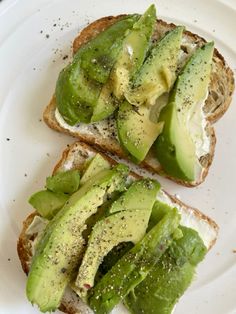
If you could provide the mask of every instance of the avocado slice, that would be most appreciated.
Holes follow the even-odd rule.
[[[81,59],[81,67],[91,79],[103,84],[107,82],[112,68],[117,59],[123,44],[124,38],[126,36],[126,32],[133,27],[134,23],[139,19],[140,15],[135,14],[121,17],[120,20],[115,23],[100,33],[93,39],[88,42],[86,46],[86,52],[82,54]]]
[[[62,193],[71,194],[78,190],[80,182],[80,174],[78,170],[74,169],[75,170],[70,170],[56,173],[55,175],[46,178],[46,188],[51,191],[59,193]]]
[[[141,282],[143,281],[152,268],[157,262],[173,240],[173,234],[179,225],[180,217],[176,209],[173,209],[163,217],[161,221],[145,235],[143,239],[139,242],[114,265],[90,291],[89,294],[89,306],[98,314],[104,314],[108,313],[131,291]]]
[[[99,83],[94,80],[90,80],[82,68],[81,70],[81,60],[77,60],[75,57],[71,64],[70,64],[64,69],[60,73],[56,84],[56,88],[55,92],[57,108],[65,121],[70,125],[75,125],[80,122],[89,123],[93,112],[93,108],[96,101],[99,96],[102,87],[100,83]]]
[[[128,101],[125,101],[120,105],[117,118],[117,126],[119,139],[123,147],[131,154],[135,161],[139,163],[144,160],[152,145],[162,131],[163,127],[163,122],[157,122],[158,108],[163,106],[163,98],[157,99],[171,88],[176,78],[177,61],[182,37],[183,27],[177,27],[162,38],[158,43],[151,51],[149,56],[137,74],[137,77],[134,81],[134,87],[126,92],[125,96]],[[155,104],[156,115],[153,110]]]
[[[97,153],[92,159],[86,169],[81,179],[80,183],[83,184],[91,178],[97,175],[100,171],[108,169],[112,168],[111,167],[110,163],[104,158],[103,157],[101,154]]]
[[[210,80],[211,66],[214,47],[213,41],[204,45],[195,52],[189,60],[179,76],[171,93],[167,106],[162,109],[159,120],[164,122],[163,132],[158,138],[154,145],[157,157],[163,168],[166,173],[176,178],[188,181],[193,181],[198,177],[202,170],[197,153],[197,138],[203,136],[205,132],[204,126],[202,129],[203,117],[195,122],[194,117],[200,112],[201,117],[202,103],[206,96]],[[191,119],[195,124],[195,128],[191,129]],[[197,135],[195,130],[198,130]]]
[[[74,58],[71,64],[70,64],[60,72],[57,82],[55,94],[57,107],[64,120],[70,125],[74,125],[80,122],[89,123],[92,117],[94,105],[95,105],[102,89],[102,84],[106,82],[109,76],[112,67],[121,48],[126,31],[132,27],[139,17],[138,15],[129,15],[129,16],[122,18],[79,49]]]
[[[30,197],[29,202],[37,211],[41,216],[45,218],[50,219],[62,208],[70,196],[63,193],[58,193],[47,190],[43,190],[35,193]]]
[[[152,207],[155,201],[157,193],[160,187],[159,183],[153,180],[145,179],[133,183],[126,192],[121,195],[111,206],[110,213],[116,213],[103,219],[96,223],[90,236],[87,248],[81,264],[75,284],[76,290],[80,297],[86,300],[87,292],[94,284],[94,279],[98,269],[103,259],[113,247],[122,242],[130,242],[137,243],[144,236],[148,223]]]
[[[106,84],[104,84],[101,90],[101,92],[94,107],[93,114],[91,118],[91,122],[95,122],[100,121],[107,118],[108,117],[115,111],[119,104],[119,100],[114,96],[113,91],[113,87],[112,83],[109,79]]]
[[[153,206],[150,218],[148,227],[148,231],[152,229],[166,214],[170,211],[172,207],[171,207],[167,204],[160,201],[161,200],[156,200]]]
[[[203,259],[207,251],[207,250],[201,238],[195,230],[180,226],[183,236],[184,237],[173,241],[171,245],[158,262],[151,270],[146,277],[124,300],[126,306],[131,313],[140,313],[171,314],[176,303],[188,287],[194,278],[196,265]]]
[[[102,275],[106,274],[123,255],[134,246],[131,242],[124,242],[126,243],[121,243],[117,246],[112,249],[104,259],[102,263],[99,268],[98,274],[96,275],[95,282],[100,279]],[[157,199],[154,204],[152,208],[151,214],[148,225],[147,232],[151,230],[172,208],[171,206],[159,199]],[[175,231],[175,235],[179,238],[182,237],[182,233],[180,229],[179,228]],[[161,191],[157,194],[162,193],[162,191]],[[177,233],[178,230],[179,236]],[[138,182],[140,181],[135,181]]]
[[[37,246],[28,277],[26,290],[29,301],[37,304],[42,312],[53,311],[60,305],[61,299],[68,283],[72,280],[79,263],[84,247],[85,242],[83,238],[82,233],[86,226],[85,222],[90,216],[96,212],[98,207],[102,204],[105,197],[110,195],[114,191],[124,189],[126,178],[129,170],[127,166],[120,164],[112,169],[102,171],[94,178],[89,180],[76,192],[71,196],[64,206],[51,221],[47,226],[44,233]]]
[[[148,51],[156,22],[156,10],[154,5],[151,5],[143,15],[134,24],[132,28],[128,30],[122,44],[122,47],[116,59],[116,61],[112,69],[109,79],[102,89],[100,95],[94,108],[94,111],[91,120],[93,122],[99,121],[106,118],[112,114],[119,104],[119,100],[124,96],[124,93],[128,87],[130,80],[133,76],[141,67]]]
[[[163,122],[152,122],[150,114],[150,108],[144,105],[138,107],[132,105],[126,101],[125,101],[120,105],[117,117],[117,127],[119,140],[123,147],[134,157],[134,161],[141,162],[146,156],[149,150],[159,134],[160,134],[163,128]]]
[[[126,99],[132,104],[138,106],[144,104],[153,105],[159,96],[171,89],[175,81],[176,77],[177,64],[184,27],[180,26],[175,28],[169,32],[151,49],[150,54],[144,63],[139,72],[137,72],[134,79],[130,89],[129,88],[125,94]]]
[[[156,23],[156,11],[155,6],[156,5],[152,4],[134,25],[125,38],[123,42],[122,48],[118,56],[118,58],[112,70],[111,75],[111,79],[113,83],[114,95],[119,99],[123,97],[125,92],[128,88],[130,79],[132,79],[135,74],[141,67],[144,61],[150,46],[151,39],[153,34]]]
[[[127,191],[121,195],[118,199],[113,202],[109,210],[109,213],[113,213],[121,211],[128,211],[134,209],[139,209],[152,208],[158,192],[160,188],[160,184],[156,181],[149,179],[140,179],[142,180],[135,181],[131,184]]]
[[[95,276],[100,265],[103,259],[112,249],[115,246],[122,242],[131,242],[136,243],[144,237],[151,212],[150,208],[148,209],[142,209],[118,212],[99,221],[95,225],[91,234],[90,235],[88,245],[80,267],[79,272],[75,284],[75,290],[80,297],[85,301],[87,300],[87,293],[94,285]]]

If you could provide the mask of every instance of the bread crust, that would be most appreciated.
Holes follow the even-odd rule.
[[[76,142],[64,150],[60,159],[53,169],[53,174],[59,170],[64,170],[67,166],[68,161],[70,165],[70,169],[77,169],[81,170],[83,165],[88,159],[93,157],[98,151],[94,148],[89,146],[82,142]],[[23,271],[28,274],[30,268],[30,264],[32,257],[31,241],[29,241],[34,239],[35,235],[29,237],[26,232],[28,228],[37,214],[37,212],[33,212],[25,219],[17,244],[17,250],[18,254],[22,267]],[[218,227],[216,223],[210,218],[202,213],[197,209],[189,206],[180,201],[179,199],[165,192],[171,199],[172,201],[176,203],[183,208],[184,211],[189,212],[200,220],[204,220],[214,232],[215,236],[210,243],[208,250],[213,246],[216,240],[218,232]],[[73,301],[74,300],[63,299],[59,309],[64,312],[70,314],[83,314]],[[108,156],[99,151],[99,153],[112,165],[118,164],[117,162]],[[129,173],[136,178],[141,178],[141,176],[133,172]]]
[[[155,154],[151,149],[148,155],[140,165],[141,167],[166,177],[186,187],[194,187],[200,184],[205,180],[214,157],[216,138],[212,124],[222,117],[228,108],[231,102],[234,89],[234,76],[232,71],[227,65],[223,57],[218,51],[217,49],[214,49],[213,64],[214,64],[209,88],[209,94],[203,109],[206,115],[208,123],[208,132],[210,135],[210,152],[204,158],[204,167],[201,178],[192,182],[177,179],[168,175],[164,172],[156,158],[154,158]],[[130,160],[128,156],[121,147],[118,141],[115,139],[99,137],[98,135],[82,134],[80,131],[76,132],[65,129],[59,125],[55,117],[55,111],[56,107],[55,96],[53,96],[49,104],[44,111],[43,117],[46,124],[51,128],[60,132],[69,134],[91,145],[95,145],[106,152],[107,151],[122,158]],[[104,17],[95,21],[82,30],[79,35],[75,38],[73,45],[73,53],[75,54],[78,49],[85,44],[99,33],[119,20],[126,15],[120,15],[118,16],[112,16]],[[154,34],[154,39],[162,37],[166,31],[168,31],[176,27],[176,25],[172,23],[168,23],[159,19],[157,22]],[[184,33],[185,39],[189,42],[200,46],[206,42],[203,38],[186,30]]]

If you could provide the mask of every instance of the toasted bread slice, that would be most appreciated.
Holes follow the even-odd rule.
[[[203,182],[207,175],[214,156],[216,138],[212,124],[222,117],[222,116],[228,108],[231,101],[234,88],[234,78],[232,70],[228,67],[222,55],[215,48],[213,59],[213,66],[209,90],[209,94],[203,109],[207,119],[207,132],[210,139],[210,152],[199,159],[203,167],[202,176],[191,182],[176,179],[165,174],[152,149],[149,152],[145,159],[140,166],[175,181],[180,184],[190,187],[196,186]],[[59,124],[55,116],[56,104],[54,95],[51,101],[44,111],[44,120],[48,126],[60,132],[67,133],[89,144],[95,145],[105,151],[126,159],[128,158],[118,141],[115,123],[112,118],[104,121],[87,125],[81,124],[77,127],[70,127],[66,125]],[[75,39],[73,45],[74,54],[79,48],[108,27],[120,19],[123,15],[111,16],[102,18],[92,23],[85,28],[81,32]],[[199,36],[188,31],[184,31],[183,40],[181,48],[183,52],[187,56],[192,51],[193,47],[198,47],[205,43],[205,40]],[[153,40],[160,38],[168,31],[174,28],[176,25],[167,23],[161,20],[157,20],[156,28]]]
[[[210,249],[214,244],[217,238],[218,228],[217,224],[211,219],[197,210],[183,203],[178,199],[168,194],[164,191],[161,191],[162,195],[167,202],[169,202],[178,208],[181,213],[182,217],[181,223],[198,231],[208,249]],[[64,151],[60,160],[54,168],[53,173],[60,171],[64,171],[72,169],[83,169],[85,162],[94,157],[97,152],[96,150],[85,144],[77,141]],[[29,271],[33,252],[32,244],[38,232],[32,234],[27,231],[34,219],[38,214],[35,212],[29,215],[23,223],[23,227],[18,241],[17,248],[22,267],[26,275]],[[60,308],[63,312],[71,314],[80,313],[82,314],[91,313],[90,309],[84,304],[72,290],[68,287],[62,301]],[[111,158],[101,153],[111,164],[117,163]],[[134,173],[130,173],[131,177],[139,178],[140,176]]]

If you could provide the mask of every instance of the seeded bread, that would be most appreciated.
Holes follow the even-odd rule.
[[[72,169],[83,169],[85,162],[91,159],[98,152],[94,149],[82,142],[76,142],[64,151],[60,160],[54,168],[53,173],[60,171]],[[209,238],[207,244],[206,244],[209,250],[214,244],[216,240],[218,232],[218,227],[216,223],[198,210],[188,206],[183,203],[178,199],[164,192],[176,205],[181,210],[182,214],[194,219],[199,225],[208,230]],[[23,223],[23,227],[17,243],[17,249],[19,258],[24,272],[28,274],[32,257],[32,248],[31,243],[38,234],[27,234],[27,228],[29,227],[37,213],[33,211],[26,219]],[[84,314],[91,313],[90,309],[85,304],[81,302],[76,294],[68,287],[61,303],[60,310],[69,314]],[[103,154],[104,157],[112,164],[116,163],[113,159]],[[131,175],[137,178],[141,176],[131,172]]]
[[[165,174],[152,149],[149,152],[145,159],[140,166],[175,181],[180,184],[190,187],[196,186],[203,182],[207,175],[214,156],[216,138],[212,124],[218,120],[223,115],[230,105],[234,88],[234,79],[232,70],[227,65],[222,55],[215,48],[213,59],[213,66],[209,90],[209,94],[203,109],[207,119],[207,130],[210,140],[210,152],[199,159],[203,167],[203,170],[200,178],[192,182],[176,179]],[[108,151],[112,154],[117,155],[122,158],[128,159],[127,155],[121,147],[117,138],[117,134],[114,131],[114,125],[110,133],[105,135],[98,131],[96,126],[100,123],[90,124],[85,132],[80,126],[74,130],[69,130],[59,125],[55,117],[55,112],[56,106],[55,97],[53,96],[51,101],[44,111],[44,120],[48,126],[60,132],[67,133],[89,144],[95,145],[106,152]],[[84,29],[80,33],[75,39],[73,45],[73,53],[99,33],[120,19],[124,15],[120,15],[115,17],[111,16],[102,18],[90,24]],[[192,44],[196,47],[200,46],[206,41],[199,36],[188,31],[184,31],[183,42],[181,48],[184,54],[188,57]],[[165,22],[161,20],[157,20],[153,40],[159,39],[168,31],[174,28],[174,24]],[[110,126],[105,125],[108,129]]]

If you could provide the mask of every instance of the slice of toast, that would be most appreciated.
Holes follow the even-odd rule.
[[[165,201],[170,203],[177,207],[181,213],[182,218],[181,223],[198,231],[199,234],[202,238],[207,248],[210,249],[214,244],[217,238],[218,228],[217,224],[211,219],[197,210],[183,203],[178,199],[168,194],[162,190],[161,194]],[[94,157],[97,152],[95,149],[81,142],[76,142],[64,151],[60,160],[56,165],[53,172],[70,170],[71,169],[83,169],[85,163]],[[29,272],[33,249],[32,245],[33,241],[37,235],[37,233],[29,233],[28,229],[34,219],[39,214],[32,212],[23,223],[23,227],[17,243],[17,249],[23,270],[26,274]],[[72,290],[72,289],[68,287],[61,303],[60,310],[66,313],[72,314],[79,313],[84,314],[93,312],[84,304]],[[117,163],[113,159],[101,153],[112,165]],[[131,177],[139,178],[140,176],[134,173],[130,173]]]
[[[209,153],[199,159],[203,169],[201,176],[192,182],[177,179],[165,174],[152,149],[149,152],[145,159],[140,166],[158,174],[165,176],[174,181],[180,184],[190,187],[196,186],[203,182],[207,175],[214,156],[216,138],[212,124],[222,117],[229,106],[234,88],[234,78],[232,70],[228,67],[222,55],[215,49],[213,59],[213,64],[209,89],[209,93],[203,109],[207,119],[207,132],[210,139],[210,149]],[[95,145],[105,151],[123,158],[128,159],[127,155],[121,147],[119,143],[114,119],[110,118],[103,121],[86,125],[82,123],[76,127],[70,127],[65,124],[59,124],[55,116],[56,104],[54,95],[46,108],[43,115],[45,121],[48,126],[60,132],[67,133],[89,144]],[[75,39],[73,45],[74,54],[79,48],[108,27],[120,19],[124,15],[120,15],[115,17],[111,16],[102,18],[92,23],[82,30],[80,34]],[[195,48],[205,43],[205,40],[199,36],[188,31],[184,31],[181,49],[183,54],[187,57],[190,52]],[[167,23],[161,20],[157,20],[153,41],[159,39],[168,31],[174,28],[176,25]]]

